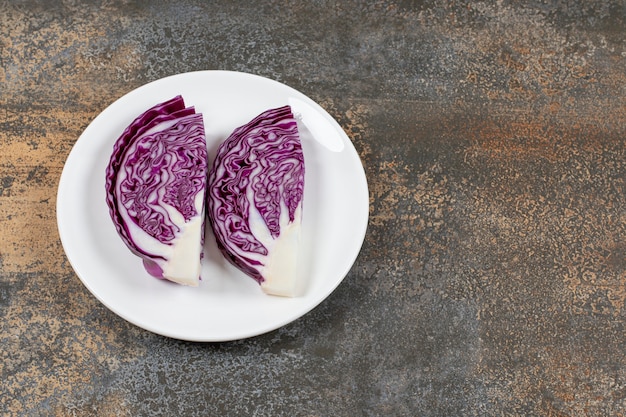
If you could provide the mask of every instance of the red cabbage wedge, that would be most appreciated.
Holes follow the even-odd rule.
[[[269,294],[284,296],[295,296],[297,291],[296,268],[300,233],[304,184],[304,160],[297,123],[288,105],[280,108],[267,110],[246,124],[238,128],[219,146],[214,163],[210,171],[207,189],[207,214],[219,248],[230,262],[260,283],[262,289]]]
[[[193,107],[186,107],[182,96],[176,96],[171,100],[155,105],[136,118],[125,130],[114,144],[112,156],[106,170],[106,199],[112,219],[121,238],[133,253],[143,259],[144,266],[149,274],[185,285],[197,286],[199,282],[204,231],[206,182],[208,171],[208,156],[202,114],[196,113]]]

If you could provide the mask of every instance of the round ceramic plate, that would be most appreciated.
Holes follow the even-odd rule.
[[[227,341],[250,337],[274,330],[304,315],[324,300],[340,283],[352,267],[364,240],[368,219],[369,198],[366,179],[361,161],[351,142],[337,122],[315,102],[301,93],[281,83],[255,75],[224,71],[199,71],[171,76],[145,85],[121,97],[94,119],[76,142],[67,159],[60,180],[57,199],[57,221],[62,244],[72,267],[88,290],[108,308],[126,320],[151,332],[174,338],[193,341]],[[180,93],[185,103],[203,114],[210,162],[214,158],[218,145],[237,127],[246,123],[265,110],[289,104],[298,120],[305,160],[305,185],[301,246],[299,250],[300,294],[292,299],[263,294],[257,283],[228,263],[217,249],[212,232],[207,228],[200,287],[186,287],[153,278],[146,273],[139,258],[131,254],[118,235],[109,215],[105,199],[105,170],[115,142],[127,125],[145,110]]]

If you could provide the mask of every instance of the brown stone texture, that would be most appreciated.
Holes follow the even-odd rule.
[[[626,416],[626,6],[623,1],[338,1],[85,1],[0,1],[0,415],[14,416],[142,416]],[[64,162],[81,132],[107,106],[132,89],[168,75],[211,68],[255,73],[286,83],[318,101],[344,128],[364,163],[370,191],[370,222],[362,251],[351,271],[333,294],[309,314],[273,332],[246,340],[209,344],[183,342],[155,335],[124,321],[97,301],[78,279],[64,255],[56,225],[56,191]]]

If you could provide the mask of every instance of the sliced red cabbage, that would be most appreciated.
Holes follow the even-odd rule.
[[[197,286],[200,275],[200,264],[204,235],[205,203],[206,180],[208,171],[208,158],[202,113],[196,113],[193,107],[186,107],[182,96],[177,96],[170,100],[156,105],[136,118],[125,130],[114,145],[113,152],[106,170],[106,199],[112,219],[121,238],[133,253],[143,259],[144,267],[151,275],[186,285]]]
[[[296,267],[300,233],[304,184],[304,159],[297,124],[289,105],[264,112],[246,124],[238,128],[219,146],[214,163],[210,171],[207,189],[207,214],[219,248],[228,260],[245,273],[255,279],[266,293],[292,297],[296,292]]]

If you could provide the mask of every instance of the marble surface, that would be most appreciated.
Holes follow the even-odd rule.
[[[0,1],[0,414],[14,416],[232,416],[626,416],[626,7],[622,1],[481,2],[435,1],[244,2],[240,1]],[[109,104],[136,87],[168,75],[209,68],[250,72],[284,82],[317,100],[344,128],[362,159],[370,186],[370,223],[361,253],[345,280],[329,298],[306,316],[276,331],[250,339],[224,343],[190,343],[161,337],[129,324],[105,308],[83,286],[66,259],[56,230],[56,190],[65,159],[82,130]]]

